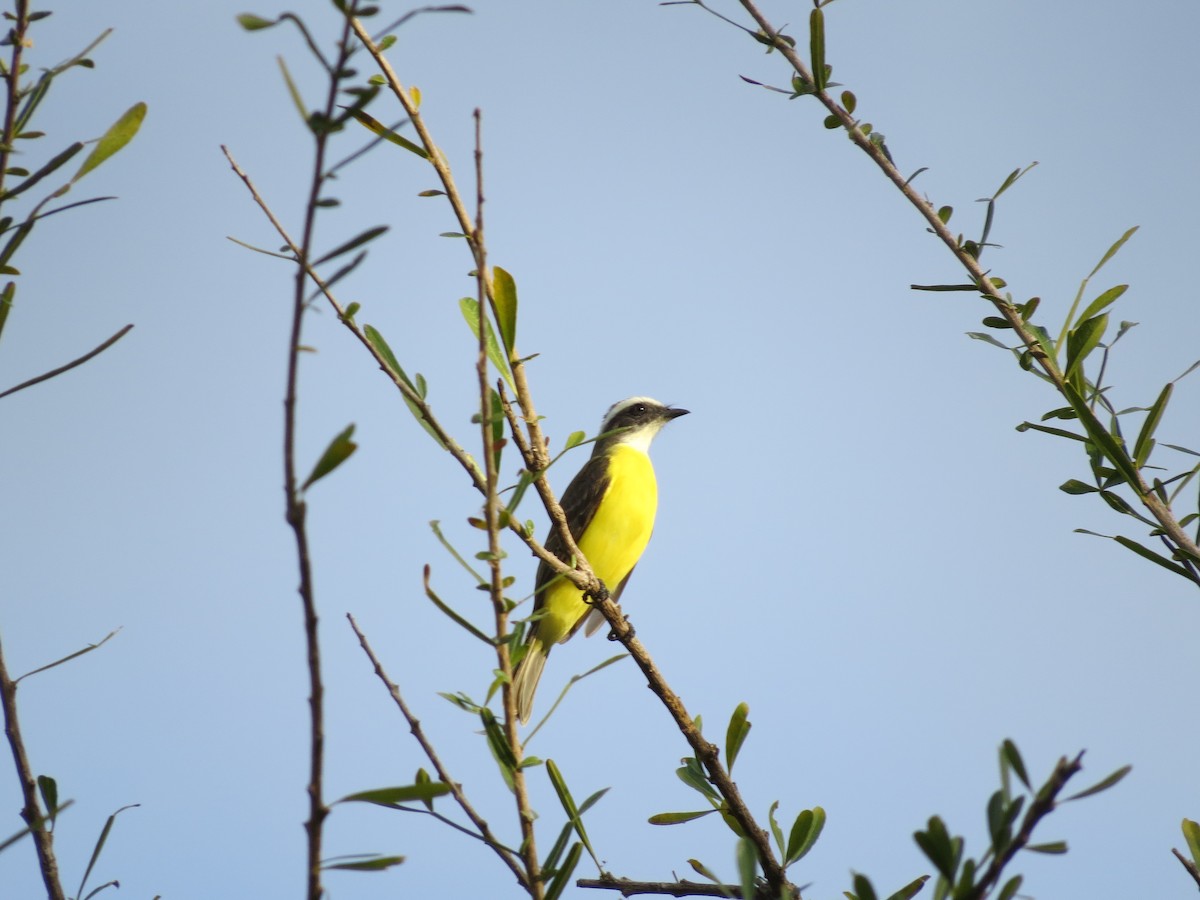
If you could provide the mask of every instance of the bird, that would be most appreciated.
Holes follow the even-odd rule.
[[[663,426],[690,411],[668,406],[646,396],[634,396],[614,404],[605,414],[592,454],[562,495],[561,504],[573,539],[599,579],[609,588],[611,600],[618,601],[651,536],[657,509],[657,480],[647,450]],[[517,665],[513,678],[519,721],[525,725],[531,716],[533,698],[552,645],[569,640],[592,613],[586,632],[592,634],[604,620],[583,598],[583,592],[565,577],[561,577],[543,560],[536,575],[534,614],[525,639],[526,652]],[[569,566],[572,560],[556,530],[552,529],[543,546]]]

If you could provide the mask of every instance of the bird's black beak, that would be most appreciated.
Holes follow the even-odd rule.
[[[689,414],[690,411],[686,409],[676,408],[666,408],[665,414],[668,421],[672,420],[681,416]]]

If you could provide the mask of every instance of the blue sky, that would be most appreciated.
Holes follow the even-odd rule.
[[[907,286],[962,278],[910,208],[816,109],[741,82],[787,83],[783,61],[698,9],[629,2],[477,4],[475,16],[425,16],[406,26],[390,56],[401,77],[424,92],[423,113],[464,184],[469,182],[473,108],[483,109],[490,259],[515,274],[522,302],[518,339],[552,442],[596,425],[613,400],[644,393],[693,410],[655,442],[661,505],[655,537],[623,599],[641,638],[715,739],[738,701],[749,702],[754,728],[734,773],[756,812],[825,807],[827,832],[793,876],[815,898],[840,896],[855,869],[889,892],[928,870],[910,835],[936,812],[979,853],[999,742],[1014,738],[1037,778],[1061,755],[1087,749],[1081,787],[1129,762],[1135,770],[1117,789],[1057,811],[1039,837],[1070,841],[1066,857],[1019,859],[1031,896],[1182,896],[1194,888],[1171,855],[1182,816],[1200,817],[1194,703],[1200,599],[1194,587],[1075,527],[1141,536],[1098,501],[1059,493],[1059,483],[1088,475],[1074,444],[1013,429],[1060,403],[1002,353],[965,337],[990,310],[970,295],[913,293]],[[233,16],[282,10],[217,1],[178,7],[132,0],[60,9],[35,32],[34,65],[56,63],[113,25],[95,68],[57,84],[41,116],[49,152],[100,133],[137,99],[151,108],[140,136],[76,190],[121,198],[44,222],[20,252],[20,289],[0,346],[0,390],[63,363],[132,321],[133,333],[88,366],[3,401],[5,531],[0,622],[10,669],[21,673],[122,629],[102,650],[21,684],[22,721],[35,763],[76,803],[60,822],[58,852],[72,891],[106,815],[127,804],[91,883],[119,878],[123,897],[296,896],[302,885],[307,689],[294,559],[282,515],[281,426],[291,270],[225,240],[278,243],[219,153],[225,143],[287,223],[298,222],[310,150],[274,60],[282,54],[314,104],[318,82],[293,31],[241,32]],[[1019,299],[1042,296],[1043,320],[1055,333],[1081,278],[1130,225],[1142,228],[1091,287],[1132,284],[1115,316],[1141,323],[1121,342],[1110,369],[1118,406],[1144,405],[1199,356],[1200,334],[1187,281],[1200,193],[1192,59],[1200,9],[1170,2],[842,3],[828,7],[829,61],[906,172],[929,166],[916,183],[969,234],[979,229],[981,204],[1015,167],[1040,164],[1002,199],[987,260]],[[481,601],[428,530],[433,519],[471,553],[477,498],[330,314],[306,320],[300,458],[313,460],[334,433],[354,421],[361,450],[309,497],[328,691],[329,796],[408,781],[423,761],[342,619],[353,612],[469,794],[506,835],[510,806],[473,721],[437,697],[439,690],[482,695],[494,662],[423,599],[420,574],[428,561],[440,594],[467,610]],[[384,147],[339,179],[341,206],[320,221],[326,248],[376,223],[392,227],[341,294],[386,336],[407,369],[424,373],[443,421],[469,435],[472,345],[456,302],[474,288],[446,206],[415,195],[434,184],[415,156]],[[732,876],[732,847],[718,821],[654,829],[646,817],[695,805],[672,772],[687,749],[627,661],[582,684],[528,750],[557,761],[578,796],[613,787],[590,816],[590,836],[613,873],[644,879],[687,874],[689,856]],[[508,895],[508,873],[468,840],[401,812],[340,808],[329,821],[327,853],[402,852],[409,862],[386,875],[330,875],[330,897]],[[614,652],[599,637],[555,650],[541,694]],[[1195,447],[1198,385],[1181,382],[1160,438]],[[4,896],[38,895],[28,844],[0,855]],[[808,5],[775,3],[763,10],[801,36]],[[533,776],[537,805],[555,832],[558,808],[545,778]],[[0,804],[17,830],[17,784],[0,777]],[[531,584],[535,563],[514,543],[509,572]],[[290,6],[328,36],[326,3]],[[562,490],[583,454],[565,459],[555,484]]]

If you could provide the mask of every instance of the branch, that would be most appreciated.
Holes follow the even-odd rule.
[[[920,213],[930,229],[947,247],[965,269],[984,298],[990,301],[1028,350],[1031,360],[1064,397],[1070,400],[1066,380],[1056,360],[1044,351],[1038,338],[1015,305],[1004,298],[976,257],[959,244],[956,237],[939,217],[936,209],[917,192],[895,166],[882,146],[871,141],[858,125],[856,119],[822,89],[812,94],[842,125],[854,144],[871,158],[884,174]],[[1136,468],[1126,472],[1128,460],[1117,459],[1097,441],[1097,449],[1114,464],[1149,512],[1182,553],[1194,559],[1200,559],[1200,547],[1177,521],[1169,505],[1154,492]],[[767,20],[752,0],[738,0],[760,27],[762,39],[781,54],[807,84],[816,84],[814,78],[793,48]],[[1082,421],[1089,411],[1076,408]]]
[[[704,896],[709,897],[727,897],[742,898],[741,885],[704,883],[682,880],[670,882],[646,882],[608,876],[595,879],[579,879],[575,882],[577,887],[583,888],[619,891],[623,897],[638,895],[662,895],[674,897]]]
[[[438,756],[433,746],[424,733],[420,722],[406,704],[397,685],[391,681],[352,615],[347,613],[347,618],[371,664],[377,677],[382,681],[401,713],[408,723],[411,732],[437,773],[440,781],[450,787],[451,794],[478,831],[478,837],[484,841],[511,870],[522,888],[528,889],[528,882],[525,873],[513,852],[501,843],[490,830],[487,822],[472,807],[462,789],[461,784],[453,780]]]
[[[36,781],[21,734],[16,705],[17,684],[10,677],[5,664],[2,647],[0,647],[0,703],[3,709],[5,724],[5,734],[11,751],[23,798],[23,806],[20,813],[33,837],[40,870],[49,900],[65,900],[65,894],[60,882],[57,862],[53,847],[53,834],[46,827],[46,821],[41,812],[37,796]]]
[[[1069,762],[1066,757],[1061,757],[1047,782],[1042,786],[1025,814],[1020,831],[1003,852],[995,857],[969,895],[967,900],[982,900],[998,882],[1005,867],[1020,850],[1027,846],[1038,823],[1055,808],[1057,798],[1070,779],[1082,769],[1083,751]]]
[[[128,324],[97,347],[80,357],[62,366],[17,385],[0,393],[0,398],[7,396],[46,380],[50,379],[84,363],[96,356],[114,344],[133,328],[133,324]]]
[[[1200,887],[1200,870],[1194,862],[1186,858],[1178,849],[1172,848],[1171,852],[1175,855],[1186,870],[1196,882]]]

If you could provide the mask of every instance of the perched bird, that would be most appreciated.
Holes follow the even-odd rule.
[[[591,456],[562,495],[561,504],[573,539],[615,602],[621,595],[652,534],[657,506],[657,483],[647,450],[662,426],[689,410],[672,408],[647,397],[631,397],[612,406],[605,415]],[[569,640],[592,611],[581,592],[568,578],[560,577],[543,561],[536,576],[534,612],[546,611],[531,624],[526,640],[527,651],[513,674],[519,717],[523,724],[530,718],[534,695],[552,644]],[[572,561],[556,531],[552,530],[543,546],[568,565]],[[586,629],[590,635],[604,619],[598,616]]]

